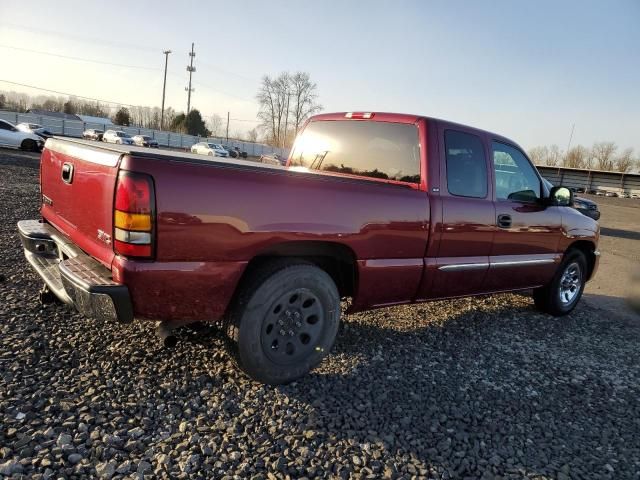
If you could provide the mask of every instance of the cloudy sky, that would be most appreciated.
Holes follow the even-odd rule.
[[[191,41],[196,43],[193,105],[206,115],[231,113],[233,131],[254,127],[257,109],[255,97],[261,75],[285,71],[308,71],[317,84],[324,111],[368,110],[418,113],[452,120],[491,130],[513,138],[526,147],[555,143],[566,149],[572,124],[576,125],[573,144],[609,140],[640,150],[640,0],[593,1],[354,1],[169,1],[107,2],[31,0],[25,3],[0,2],[0,89],[38,93],[34,90],[1,82],[8,81],[128,104],[160,106],[165,49],[171,49],[167,87],[167,104],[178,110],[186,110],[187,62]]]

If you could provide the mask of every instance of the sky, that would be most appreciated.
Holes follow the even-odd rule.
[[[566,150],[574,123],[573,145],[609,141],[640,151],[640,0],[493,1],[364,1],[293,1],[277,0],[181,1],[112,1],[106,2],[30,0],[17,9],[15,2],[0,1],[0,89],[39,93],[34,90],[1,82],[8,81],[134,105],[160,106],[165,49],[170,49],[166,105],[186,111],[189,51],[194,41],[196,50],[192,105],[206,116],[231,114],[231,131],[245,131],[255,126],[258,107],[255,98],[261,76],[305,70],[317,84],[323,111],[384,111],[422,114],[467,124],[508,136],[525,147],[556,144]],[[74,60],[65,57],[77,57],[103,63]]]

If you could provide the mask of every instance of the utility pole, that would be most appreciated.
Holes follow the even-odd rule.
[[[188,65],[186,69],[189,73],[189,86],[184,88],[188,93],[187,116],[190,111],[190,106],[191,92],[195,90],[191,88],[192,80],[192,73],[196,71],[196,69],[193,65],[194,58],[196,54],[194,50],[194,43],[192,43],[192,48],[190,53],[189,51],[190,61],[190,65]]]
[[[164,80],[163,85],[162,102],[161,117],[160,126],[160,130],[163,130],[164,106],[165,104],[166,78],[167,76],[168,56],[171,52],[172,54],[171,50],[166,50],[162,52],[165,56],[165,61]]]
[[[576,123],[572,124],[572,127],[568,144],[567,149],[567,153],[569,152],[572,140],[572,139],[574,132],[575,124]]]
[[[226,140],[228,144],[229,138],[229,126],[230,116],[230,112],[228,112],[227,117],[226,134]]]

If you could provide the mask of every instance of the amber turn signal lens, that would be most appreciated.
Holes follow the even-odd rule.
[[[151,215],[147,214],[141,214],[129,213],[116,210],[115,213],[114,226],[121,229],[137,231],[151,231]]]

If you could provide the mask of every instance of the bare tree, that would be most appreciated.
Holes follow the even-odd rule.
[[[626,148],[621,154],[616,157],[615,162],[615,168],[618,172],[627,173],[633,168],[635,161],[633,157],[633,148]]]
[[[260,105],[258,117],[261,122],[259,127],[265,132],[267,142],[275,145],[282,146],[290,145],[291,141],[297,130],[307,118],[321,108],[316,102],[317,94],[317,85],[311,82],[309,74],[304,72],[298,72],[292,75],[284,71],[276,78],[265,75],[262,80],[258,93],[256,97]]]
[[[224,122],[222,118],[218,114],[213,114],[210,118],[208,123],[210,131],[212,136],[218,137],[222,134]]]
[[[563,154],[562,150],[557,146],[559,145],[554,144],[549,147],[548,154],[545,160],[545,164],[551,166],[557,166],[561,163]]]
[[[545,160],[547,156],[548,151],[548,147],[544,146],[539,146],[532,148],[528,151],[528,155],[532,162],[536,165],[541,165],[545,164]]]
[[[613,170],[614,164],[614,156],[618,146],[613,142],[600,142],[594,144],[592,148],[592,155],[596,163],[597,168],[601,170],[605,170],[609,171]]]
[[[247,132],[247,140],[250,142],[256,143],[258,140],[258,132],[257,128],[253,128]]]
[[[305,72],[297,72],[291,77],[292,111],[294,133],[297,133],[301,126],[306,121],[308,117],[320,111],[323,107],[316,103],[317,96],[317,85],[311,81],[309,73]]]
[[[563,167],[574,168],[584,168],[586,160],[589,155],[589,150],[582,145],[578,145],[573,147],[568,151],[564,157],[563,162]]]

